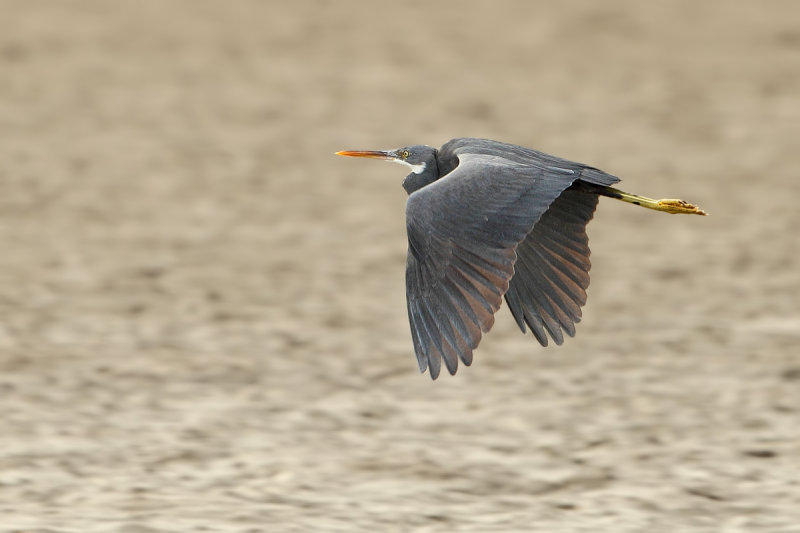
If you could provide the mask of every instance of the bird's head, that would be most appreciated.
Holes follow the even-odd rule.
[[[409,194],[438,179],[437,149],[424,145],[415,145],[392,150],[378,151],[338,151],[336,155],[355,157],[361,157],[386,160],[406,165],[411,169],[412,173],[407,176],[403,182],[403,186]]]

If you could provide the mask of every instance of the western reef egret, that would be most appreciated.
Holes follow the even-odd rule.
[[[548,345],[548,334],[558,346],[563,342],[563,333],[574,337],[589,283],[590,255],[586,226],[591,219],[601,195],[666,213],[706,215],[703,210],[679,199],[654,200],[612,188],[620,179],[598,169],[512,144],[477,138],[456,138],[437,149],[422,144],[388,151],[339,151],[336,155],[382,159],[403,164],[412,169],[401,184],[409,195],[406,206],[408,245],[406,272],[407,309],[415,352],[421,373],[429,369],[432,380],[439,376],[442,359],[449,373],[456,373],[459,358],[468,367],[484,332],[490,331],[503,297],[523,334],[528,326],[541,345]]]

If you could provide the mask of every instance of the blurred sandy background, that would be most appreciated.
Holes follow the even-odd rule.
[[[54,1],[0,0],[0,531],[49,532],[473,531],[610,532],[655,531],[796,532],[800,530],[800,34],[798,2],[456,2]],[[674,217],[603,199],[589,230],[593,252],[592,286],[577,337],[559,347],[541,348],[530,335],[522,336],[505,308],[469,367],[433,382],[416,372],[404,301],[404,171],[398,166],[334,157],[338,149],[376,149],[423,143],[437,146],[458,135],[488,137],[534,147],[598,166],[623,178],[623,189],[654,197],[680,197],[702,205],[711,217]]]

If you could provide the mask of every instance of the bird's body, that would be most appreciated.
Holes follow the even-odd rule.
[[[406,273],[407,307],[415,351],[421,372],[429,368],[432,379],[438,376],[442,360],[450,373],[455,374],[459,360],[470,366],[472,353],[491,326],[504,298],[523,333],[528,327],[543,346],[548,345],[548,336],[561,345],[564,332],[573,337],[586,297],[590,268],[588,240],[585,230],[601,194],[665,212],[706,214],[696,207],[679,200],[654,200],[625,193],[611,187],[620,179],[595,168],[511,144],[482,139],[460,138],[451,140],[438,150],[420,145],[389,151],[344,151],[337,154],[385,159],[407,164],[412,170],[402,183],[409,196],[406,208],[408,251]]]

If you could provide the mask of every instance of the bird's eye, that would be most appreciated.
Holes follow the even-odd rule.
[[[405,160],[410,154],[408,150],[403,150],[401,153],[401,155]]]

